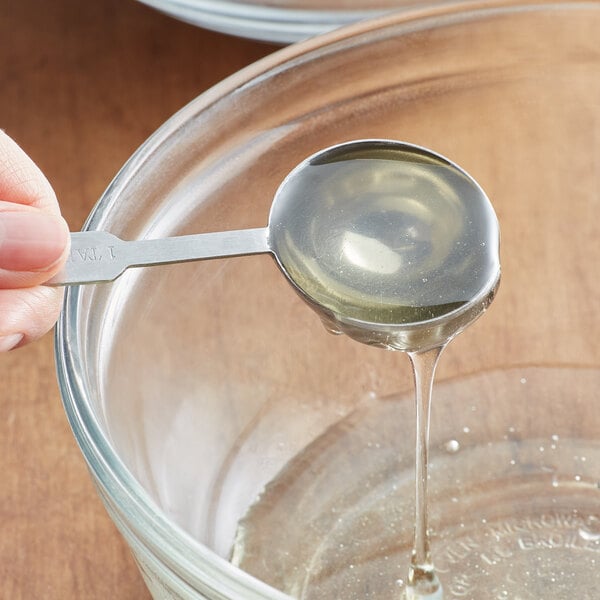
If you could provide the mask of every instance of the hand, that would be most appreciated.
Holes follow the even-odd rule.
[[[12,139],[0,130],[0,351],[6,351],[23,345],[40,337],[54,325],[60,309],[63,290],[39,285],[49,279],[60,269],[68,254],[68,227],[61,215],[56,197],[50,185],[40,170]]]

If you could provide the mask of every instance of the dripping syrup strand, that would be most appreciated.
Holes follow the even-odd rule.
[[[413,547],[405,596],[407,600],[416,600],[429,597],[441,597],[441,585],[436,575],[431,557],[428,523],[428,462],[429,432],[432,390],[435,371],[445,344],[428,350],[408,353],[412,367],[414,382],[416,409],[416,444],[415,467],[415,526]]]

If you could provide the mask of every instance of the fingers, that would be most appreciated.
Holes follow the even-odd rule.
[[[0,201],[0,289],[32,287],[48,280],[59,270],[66,256],[69,236],[67,224],[59,215],[51,214],[41,209]]]
[[[69,238],[67,223],[61,217],[56,197],[49,183],[38,168],[13,140],[0,130],[0,351],[5,351],[25,344],[36,339],[48,331],[55,323],[61,306],[62,290],[40,285],[59,271],[67,257]]]
[[[53,327],[60,311],[63,294],[62,288],[40,286],[35,288],[21,289],[0,290],[0,352],[7,351],[31,342],[40,337]]]

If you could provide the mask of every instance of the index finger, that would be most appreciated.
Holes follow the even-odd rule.
[[[0,130],[0,200],[39,208],[56,215],[60,214],[57,199],[51,186],[41,171],[17,143],[8,136],[4,131]]]

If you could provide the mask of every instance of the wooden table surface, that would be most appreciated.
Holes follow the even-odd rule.
[[[95,202],[131,153],[172,114],[203,91],[248,64],[276,50],[275,46],[233,38],[178,22],[132,0],[6,0],[0,12],[0,126],[32,156],[53,185],[71,229],[78,230]],[[558,194],[562,188],[554,184],[568,176],[573,183],[564,195],[570,199],[551,206],[525,167],[537,159],[520,146],[521,135],[530,132],[528,120],[507,121],[504,138],[510,151],[492,165],[499,173],[508,172],[515,159],[520,166],[519,175],[534,199],[539,197],[546,204],[499,205],[506,251],[500,296],[477,337],[460,339],[445,356],[441,376],[497,365],[500,355],[511,363],[600,365],[598,318],[599,281],[594,267],[600,260],[600,245],[585,247],[584,263],[578,238],[598,239],[597,207],[583,203],[584,190],[600,190],[597,162],[600,87],[592,70],[598,63],[597,45],[578,19],[578,36],[589,41],[576,74],[583,76],[572,97],[559,79],[553,92],[566,99],[581,98],[575,110],[543,113],[551,141],[552,173],[540,186],[549,194]],[[129,551],[99,501],[64,415],[55,375],[52,335],[48,335],[38,343],[0,357],[0,598],[13,600],[144,599],[149,597]],[[563,130],[587,152],[575,173],[563,147]],[[550,212],[555,233],[536,237],[532,228],[542,211]],[[587,212],[575,222],[586,231],[571,230],[571,206],[585,206]],[[520,99],[523,114],[535,114],[536,106],[529,96]],[[520,110],[506,111],[501,97],[493,114],[521,116]],[[600,412],[586,424],[598,431]],[[517,332],[506,327],[505,319],[520,323]],[[538,264],[551,265],[552,273],[539,273]],[[489,121],[502,128],[502,118]],[[510,185],[503,192],[510,199]],[[529,285],[527,298],[521,291]],[[515,255],[514,248],[527,250]]]
[[[273,46],[234,38],[183,24],[132,0],[7,0],[0,13],[0,126],[35,159],[54,187],[71,229],[79,229],[94,203],[127,158],[169,116],[207,88],[250,63],[277,49]],[[66,420],[60,400],[54,369],[53,342],[50,334],[34,345],[0,357],[0,599],[139,599],[150,598],[129,552],[101,505]]]

